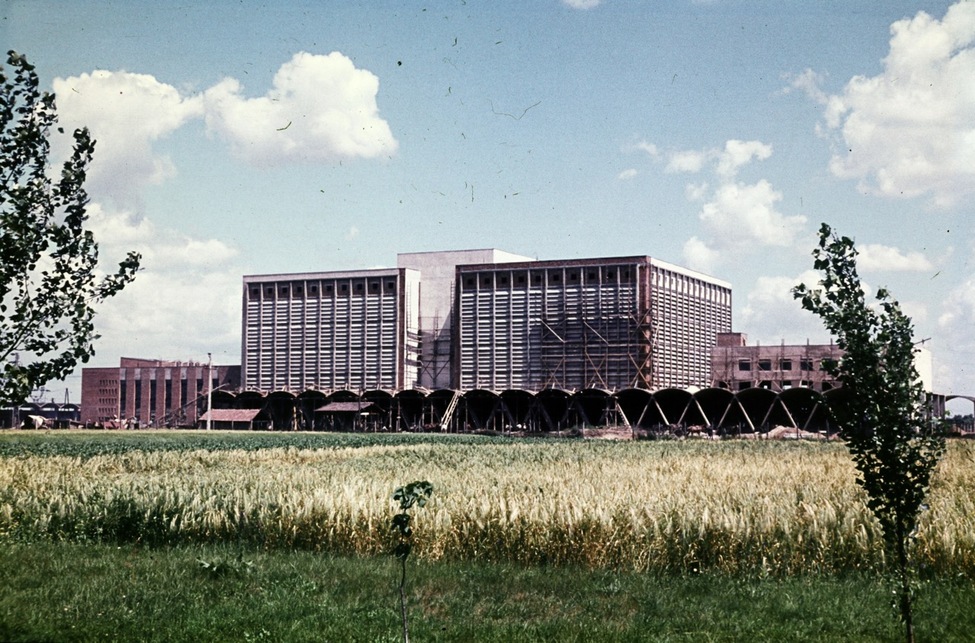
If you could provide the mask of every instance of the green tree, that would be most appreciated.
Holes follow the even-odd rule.
[[[18,403],[27,398],[31,391],[47,382],[63,378],[93,355],[95,305],[114,295],[134,279],[141,258],[137,253],[129,253],[113,275],[98,276],[98,248],[91,231],[86,230],[88,196],[83,186],[95,145],[86,128],[74,131],[72,152],[55,181],[49,176],[49,134],[58,121],[54,94],[39,91],[38,75],[24,56],[12,51],[8,53],[9,71],[0,66],[0,266],[0,401]]]
[[[392,529],[396,536],[396,544],[393,552],[401,564],[401,572],[399,590],[403,637],[404,643],[409,643],[409,634],[405,592],[406,584],[406,561],[412,550],[412,516],[408,511],[414,507],[421,508],[425,506],[434,491],[431,483],[427,481],[415,481],[394,490],[393,500],[399,503],[400,512],[394,515],[391,523]]]
[[[818,288],[800,284],[792,292],[803,308],[818,315],[844,352],[839,360],[825,364],[827,369],[849,392],[842,405],[833,405],[830,410],[859,472],[857,482],[867,493],[867,504],[882,526],[887,565],[895,574],[897,605],[909,641],[913,641],[914,570],[910,560],[911,547],[931,476],[946,447],[940,422],[932,417],[915,364],[916,349],[911,321],[885,288],[878,289],[873,305],[868,302],[856,268],[857,251],[851,238],[837,236],[825,222],[820,229],[819,247],[813,251],[814,266],[823,276]]]

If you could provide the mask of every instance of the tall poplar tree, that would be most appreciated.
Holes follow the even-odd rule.
[[[825,222],[820,229],[819,247],[813,251],[814,267],[823,274],[819,287],[797,286],[792,292],[805,309],[818,315],[844,352],[840,360],[826,364],[826,369],[849,390],[843,404],[829,409],[860,473],[856,481],[867,493],[867,504],[882,526],[887,565],[895,574],[899,612],[905,627],[906,641],[914,641],[913,608],[914,597],[913,568],[910,558],[912,544],[931,476],[946,447],[939,420],[932,416],[915,363],[916,348],[911,321],[885,288],[878,289],[873,305],[868,302],[856,268],[857,251],[851,238],[836,235]]]
[[[74,130],[72,152],[56,179],[51,179],[49,135],[58,121],[54,94],[40,91],[36,71],[23,55],[10,51],[7,59],[8,69],[0,68],[0,402],[21,403],[35,389],[50,381],[64,378],[93,354],[95,305],[114,295],[134,279],[141,258],[131,251],[112,275],[98,276],[98,247],[91,231],[86,229],[88,196],[83,187],[95,145],[86,128]]]

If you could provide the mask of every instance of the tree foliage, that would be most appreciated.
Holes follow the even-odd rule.
[[[409,633],[405,594],[406,580],[406,561],[412,550],[412,517],[409,512],[413,507],[421,508],[425,506],[433,492],[433,485],[427,481],[415,481],[395,489],[393,500],[399,503],[400,512],[394,515],[391,522],[392,529],[396,536],[396,545],[393,552],[400,562],[401,570],[399,589],[403,637],[404,643],[409,643]]]
[[[813,251],[815,269],[824,275],[817,289],[800,284],[792,292],[805,309],[819,316],[844,353],[838,361],[825,364],[829,372],[849,391],[842,404],[830,408],[859,472],[857,482],[866,492],[868,506],[881,524],[888,563],[895,567],[899,575],[899,609],[907,627],[908,640],[913,640],[911,566],[909,560],[910,548],[931,476],[946,447],[939,422],[930,414],[923,385],[915,366],[916,349],[911,321],[885,288],[878,289],[873,306],[868,301],[856,269],[857,252],[851,238],[836,235],[825,222],[820,229],[819,247]]]
[[[63,378],[93,354],[95,305],[114,295],[134,279],[141,258],[137,253],[129,253],[113,274],[102,276],[98,274],[98,247],[91,231],[86,229],[88,196],[83,186],[95,145],[86,128],[74,130],[71,156],[63,164],[57,180],[49,176],[50,135],[58,120],[54,94],[40,91],[37,73],[24,56],[10,51],[7,60],[10,70],[0,67],[0,269],[0,401],[18,403],[27,398],[31,391],[47,382]]]

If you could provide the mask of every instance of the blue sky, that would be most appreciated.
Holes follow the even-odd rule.
[[[811,253],[822,220],[857,241],[865,283],[888,286],[915,321],[917,335],[934,354],[938,391],[975,394],[975,262],[975,2],[797,2],[532,0],[528,2],[64,2],[12,0],[0,6],[0,39],[28,57],[57,96],[63,125],[88,125],[98,142],[90,179],[91,217],[106,263],[135,248],[146,256],[138,280],[101,310],[95,365],[113,365],[121,355],[240,362],[240,281],[241,275],[394,266],[397,252],[494,247],[543,259],[645,254],[707,272],[733,283],[735,329],[764,344],[828,340],[818,321],[791,301],[790,286],[813,279]],[[76,398],[80,377],[67,380]]]

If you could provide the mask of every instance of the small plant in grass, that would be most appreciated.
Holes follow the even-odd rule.
[[[915,363],[916,348],[911,321],[885,288],[878,289],[875,307],[868,304],[856,268],[857,252],[851,239],[837,236],[825,222],[820,229],[819,247],[813,252],[815,269],[824,273],[818,289],[801,284],[792,291],[805,309],[818,315],[844,352],[840,359],[823,365],[850,392],[845,403],[831,410],[859,472],[857,483],[868,493],[868,506],[881,524],[888,565],[895,566],[897,604],[908,642],[914,642],[913,612],[914,582],[910,553],[931,476],[946,448],[941,423],[932,417]]]
[[[254,571],[254,563],[244,559],[242,554],[238,554],[236,558],[229,559],[215,558],[213,560],[197,559],[197,562],[201,571],[208,576],[212,577],[243,576]]]
[[[392,519],[392,527],[397,539],[393,552],[401,564],[401,574],[399,586],[400,605],[404,642],[408,643],[409,639],[405,594],[406,576],[406,561],[412,550],[412,538],[413,532],[411,524],[412,516],[408,511],[414,507],[424,507],[433,492],[433,485],[427,481],[415,481],[394,490],[393,500],[399,503],[399,511]]]

